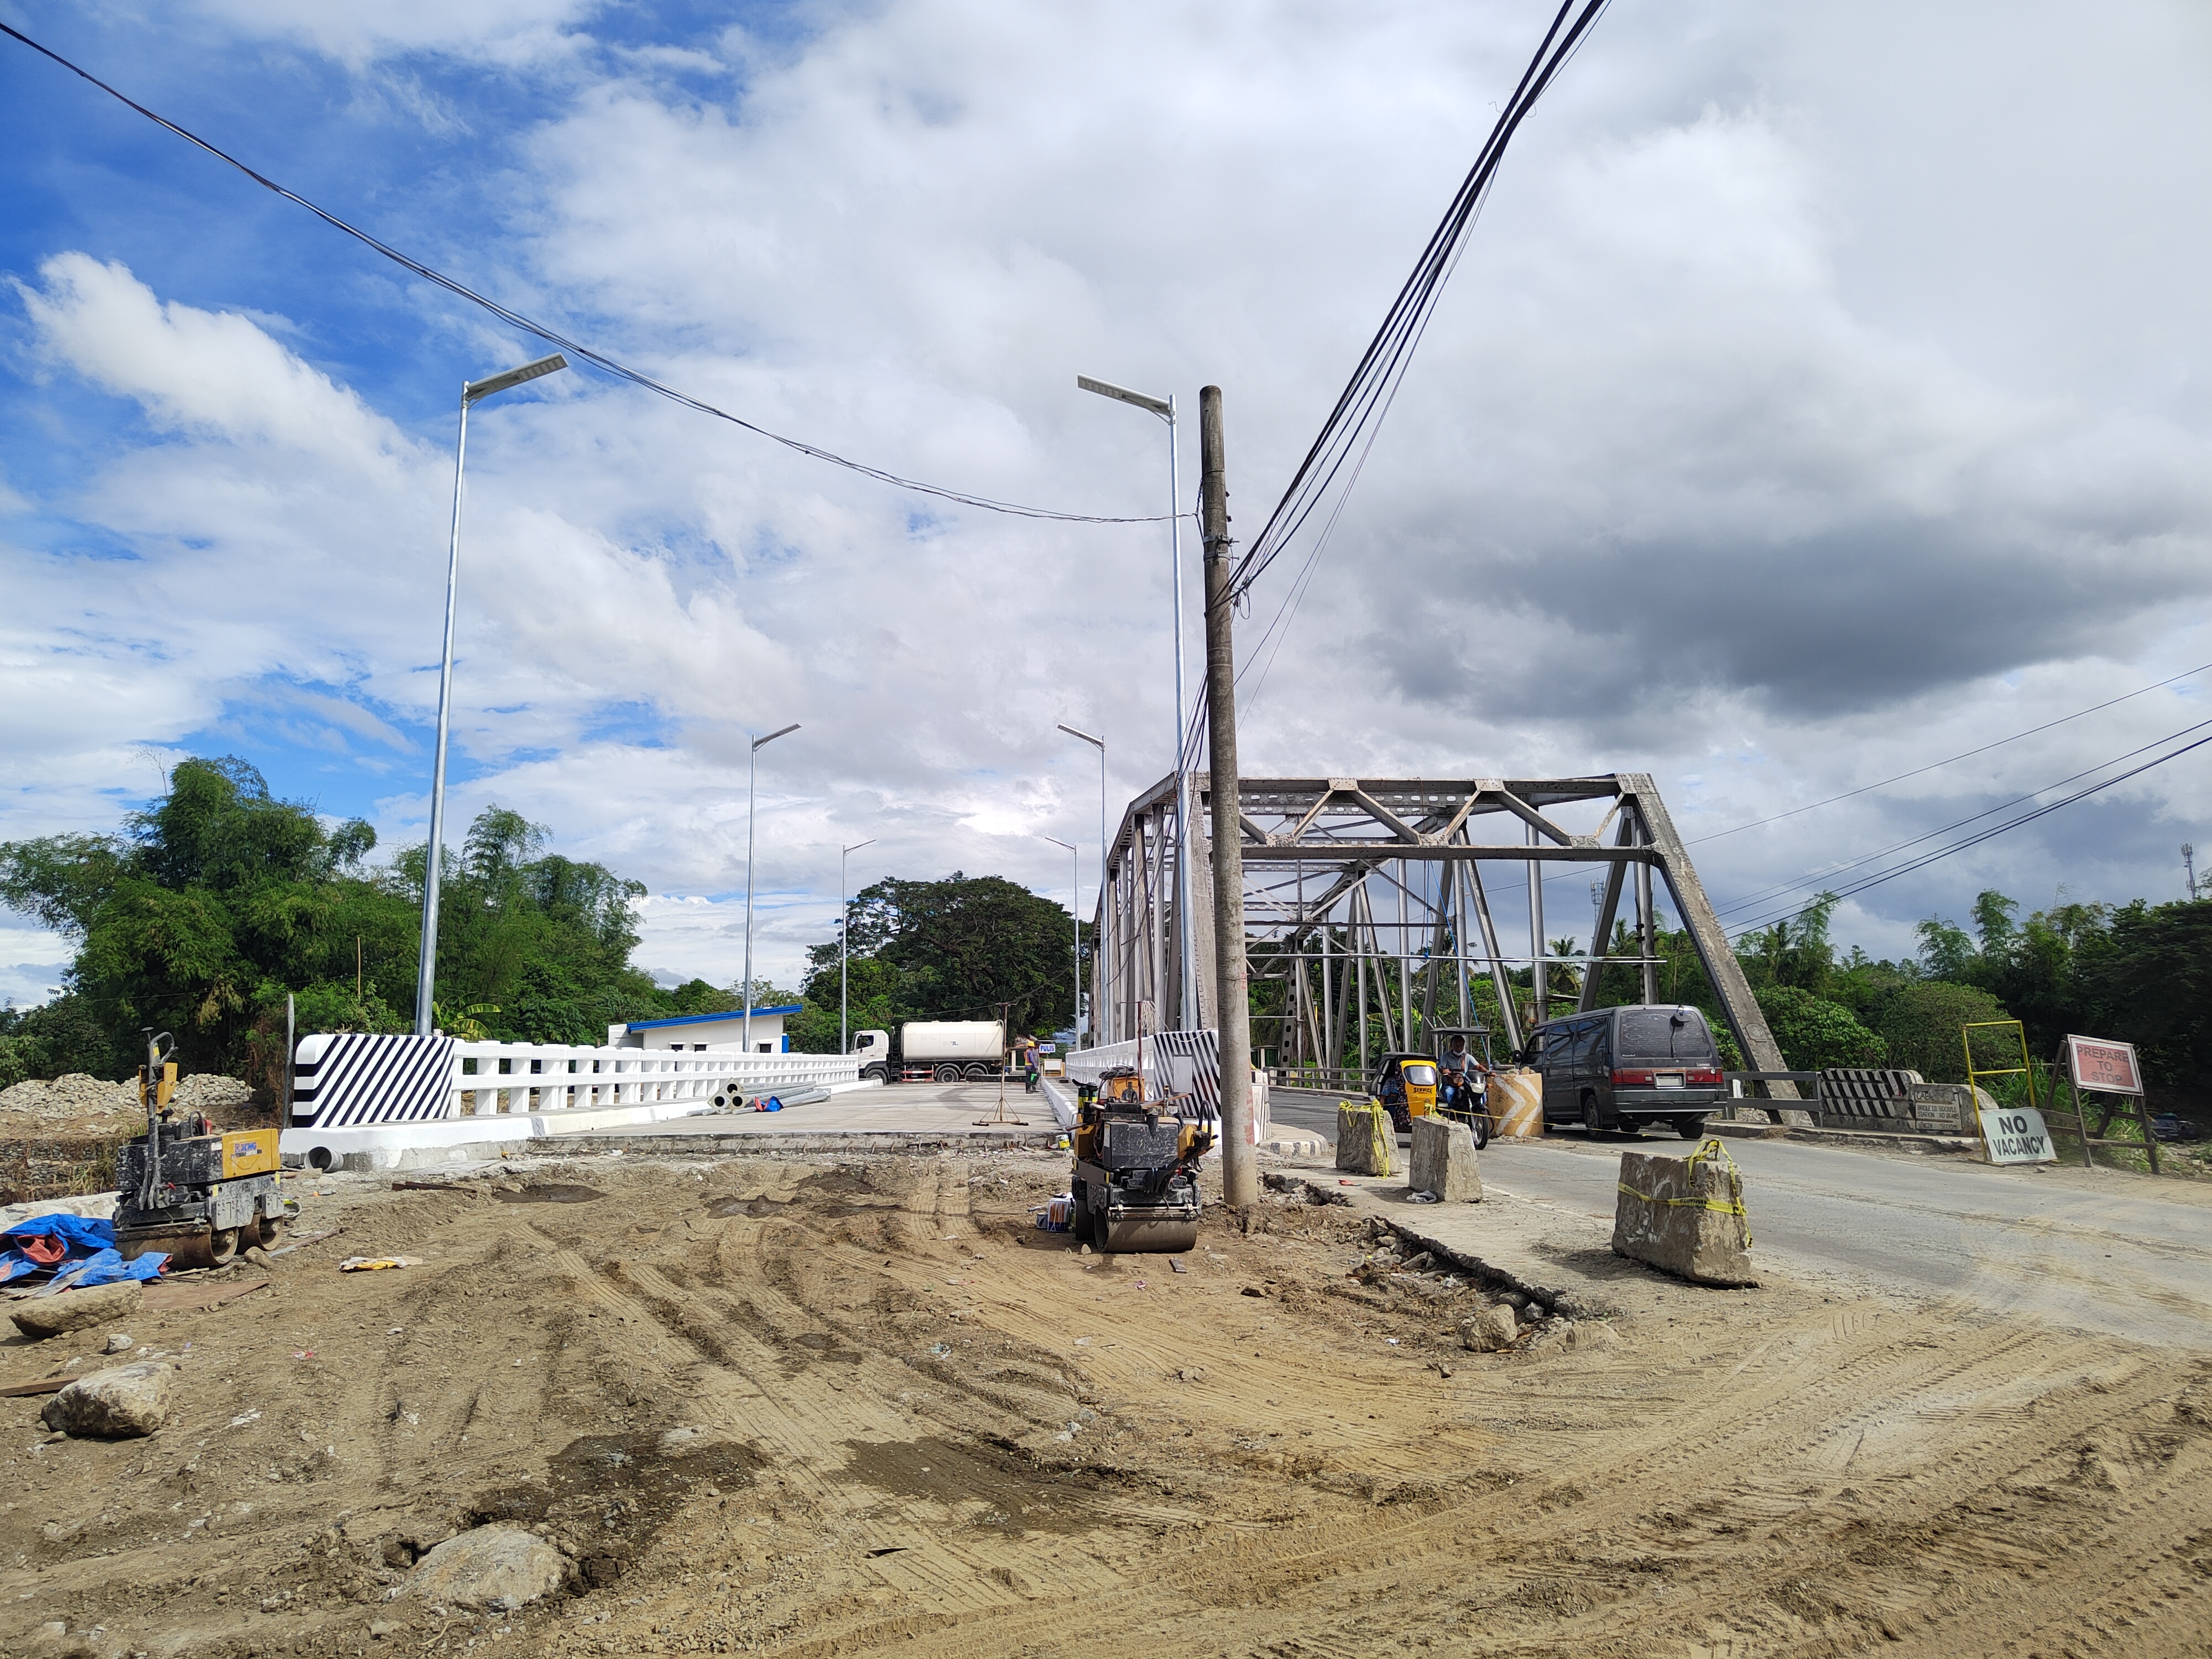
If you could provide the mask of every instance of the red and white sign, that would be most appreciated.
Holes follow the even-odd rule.
[[[2134,1047],[2129,1043],[2070,1035],[2065,1039],[2069,1073],[2077,1090],[2138,1096],[2144,1094]]]

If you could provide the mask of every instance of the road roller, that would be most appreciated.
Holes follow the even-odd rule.
[[[274,1127],[220,1133],[198,1112],[178,1113],[173,1101],[178,1075],[171,1034],[147,1030],[147,1062],[139,1069],[138,1087],[148,1131],[119,1148],[117,1167],[118,1198],[114,1225],[118,1251],[126,1261],[150,1252],[167,1253],[174,1269],[222,1266],[247,1247],[272,1244],[297,1211],[296,1201],[283,1198],[279,1189],[278,1129]]]
[[[1111,1068],[1103,1073],[1095,1092],[1085,1091],[1073,1134],[1071,1230],[1078,1239],[1104,1253],[1181,1253],[1196,1246],[1201,1200],[1198,1175],[1200,1162],[1214,1142],[1211,1127],[1181,1117],[1179,1099],[1147,1098],[1144,1077],[1134,1068]]]

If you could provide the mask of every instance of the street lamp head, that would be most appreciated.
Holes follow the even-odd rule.
[[[801,728],[799,723],[793,723],[777,731],[753,739],[750,746],[753,750]]]
[[[563,354],[556,352],[544,358],[482,380],[466,383],[464,389],[464,403],[472,404],[529,381],[567,368],[569,365]]]
[[[1079,389],[1128,404],[1153,413],[1165,419],[1172,419],[1175,412],[1172,398],[1158,398],[1087,376],[1079,375],[1076,380]]]
[[[1078,850],[1069,843],[1050,836],[1040,836],[1040,837],[1073,853]]]
[[[854,843],[842,848],[842,853],[848,854],[854,850],[858,850],[869,845],[875,844],[875,837],[859,843]]]
[[[1105,746],[1104,738],[1088,733],[1063,722],[1058,723],[1057,729],[1103,750]]]

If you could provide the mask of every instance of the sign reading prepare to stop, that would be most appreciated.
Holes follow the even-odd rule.
[[[2027,1164],[2057,1161],[2042,1114],[2033,1109],[2008,1109],[1998,1110],[1981,1110],[1978,1115],[1990,1162],[1999,1164]]]
[[[2130,1043],[2070,1035],[2065,1039],[2069,1073],[2077,1090],[2140,1096],[2144,1093],[2135,1050]]]

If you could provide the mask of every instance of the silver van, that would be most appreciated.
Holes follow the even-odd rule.
[[[1546,1124],[1578,1122],[1592,1133],[1617,1129],[1635,1132],[1652,1124],[1668,1124],[1684,1139],[1701,1136],[1705,1118],[1726,1097],[1722,1063],[1703,1012],[1694,1006],[1617,1006],[1551,1020],[1534,1029],[1522,1054],[1522,1063],[1540,1072],[1543,1079],[1543,1115]]]

